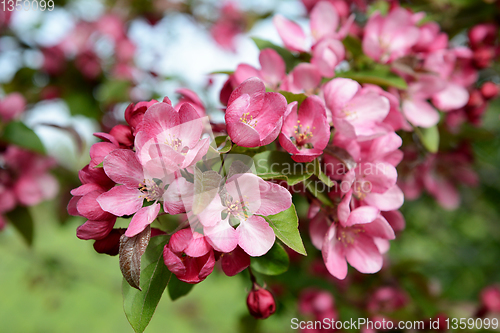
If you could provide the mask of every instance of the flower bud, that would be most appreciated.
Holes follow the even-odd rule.
[[[250,314],[254,317],[258,319],[266,319],[275,312],[276,306],[274,298],[272,294],[267,290],[262,288],[254,282],[254,287],[250,292],[247,298],[247,304]]]
[[[499,86],[492,82],[486,82],[481,86],[480,91],[484,99],[488,100],[491,99],[496,98],[499,93]]]

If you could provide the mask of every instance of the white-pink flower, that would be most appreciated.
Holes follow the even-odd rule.
[[[231,252],[239,245],[249,256],[261,256],[268,252],[275,240],[275,235],[273,230],[262,216],[266,216],[276,214],[289,208],[292,203],[290,193],[284,188],[279,185],[264,181],[259,177],[250,173],[232,175],[226,182],[223,188],[210,203],[198,216],[200,222],[204,228],[204,233],[209,243],[217,250],[221,252]]]

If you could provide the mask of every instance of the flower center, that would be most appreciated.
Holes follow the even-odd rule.
[[[345,228],[339,227],[337,227],[337,240],[343,244],[346,247],[353,244],[356,238],[359,233],[364,233],[365,231],[363,226],[354,226],[352,227]]]
[[[169,138],[166,139],[166,143],[176,151],[178,151],[183,148],[182,144],[182,140],[178,138],[173,137],[170,133],[169,135]]]
[[[248,218],[251,214],[249,216],[248,204],[245,200],[228,201],[230,200],[226,201],[227,213],[239,219],[248,219]]]
[[[243,123],[244,123],[254,128],[257,124],[257,120],[253,119],[253,117],[248,111],[247,113],[243,113],[239,120]]]
[[[163,192],[159,185],[153,180],[149,179],[145,179],[144,182],[139,184],[139,189],[143,194],[139,197],[144,198],[148,201],[155,201],[159,200],[162,196]],[[161,184],[161,181],[158,182]]]
[[[313,134],[310,129],[310,126],[306,126],[305,130],[302,124],[300,124],[300,120],[298,120],[296,126],[294,126],[294,132],[295,136],[293,138],[292,136],[292,141],[295,141],[295,145],[298,147],[302,147],[308,143],[307,141],[313,137]],[[315,129],[315,127],[312,128]]]

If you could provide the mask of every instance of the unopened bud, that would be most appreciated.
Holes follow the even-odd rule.
[[[495,98],[498,95],[499,91],[499,86],[492,82],[486,82],[481,86],[480,90],[483,97],[483,98],[487,100]]]
[[[250,314],[254,317],[258,319],[266,319],[275,312],[276,308],[276,304],[273,295],[268,290],[264,289],[255,283],[247,298],[247,304]]]

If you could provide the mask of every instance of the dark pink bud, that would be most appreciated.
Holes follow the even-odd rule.
[[[484,24],[479,24],[473,27],[469,32],[469,39],[472,47],[474,48],[480,45],[486,44],[487,45],[493,45],[495,41],[497,34],[497,29],[498,29],[496,25],[491,23],[482,23]]]
[[[227,276],[233,276],[239,273],[245,269],[250,265],[250,256],[245,252],[238,246],[236,249],[231,252],[222,254],[221,263],[221,267],[224,272]]]
[[[474,90],[470,92],[469,100],[467,104],[467,107],[473,107],[473,108],[482,106],[484,104],[484,100],[482,95],[480,91],[478,90]]]
[[[496,53],[494,48],[489,46],[484,46],[475,50],[473,56],[474,63],[476,67],[480,69],[485,68],[490,66],[492,61],[495,56],[495,52]]]
[[[250,314],[257,319],[266,319],[275,312],[276,308],[276,304],[273,295],[267,290],[254,283],[253,289],[250,292],[247,298],[247,304]]]
[[[485,288],[484,288],[481,293],[481,301],[483,305],[487,310],[487,311],[492,312],[500,313],[500,288],[497,286],[490,286]]]
[[[134,142],[134,136],[131,127],[126,125],[116,125],[110,130],[110,134],[115,137],[118,142],[119,143],[128,147],[129,147],[133,146]]]
[[[193,233],[190,228],[185,228],[175,233],[171,238],[169,242],[164,248],[163,255],[165,264],[170,271],[175,274],[178,279],[185,282],[193,284],[203,281],[208,275],[212,273],[215,263],[213,248],[209,245],[204,236],[196,232]]]
[[[127,108],[125,112],[125,119],[130,126],[135,129],[139,124],[142,120],[144,114],[148,108],[152,105],[156,103],[158,103],[158,101],[154,100],[152,100],[148,102],[143,101],[136,104],[131,103]]]
[[[486,82],[481,86],[480,91],[483,97],[487,100],[495,98],[498,94],[500,89],[499,89],[498,85],[492,82]]]
[[[117,255],[119,252],[120,237],[125,231],[125,229],[121,228],[119,229],[113,229],[105,238],[95,241],[93,246],[96,252],[106,254],[113,256]]]

